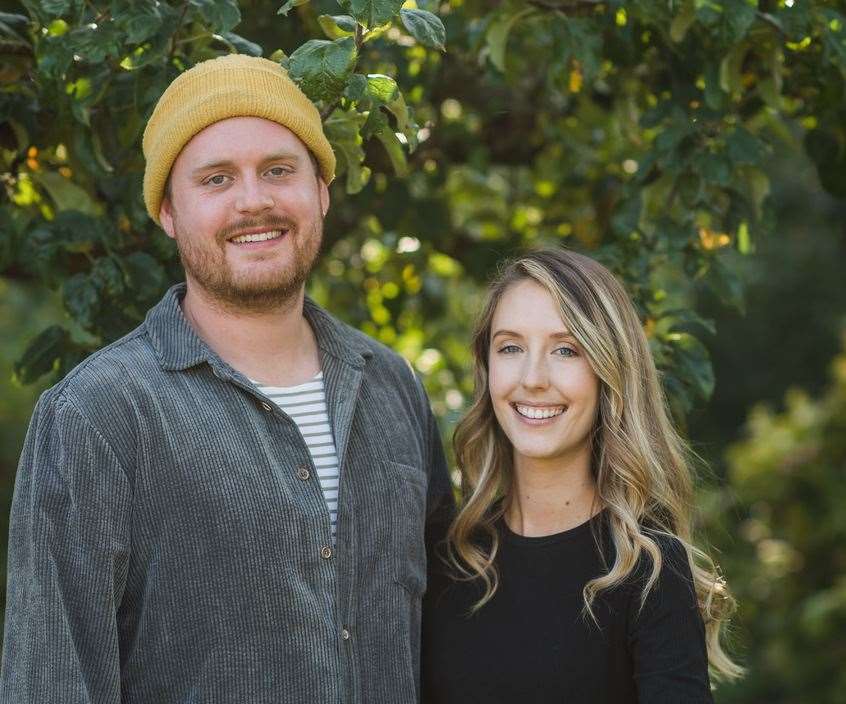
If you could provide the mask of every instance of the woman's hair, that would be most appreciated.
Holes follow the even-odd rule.
[[[507,264],[492,285],[472,339],[475,362],[475,396],[472,406],[455,429],[454,449],[461,476],[462,506],[449,531],[448,550],[451,563],[464,579],[480,579],[486,591],[474,610],[484,605],[497,590],[498,576],[494,563],[499,544],[496,522],[502,518],[512,486],[513,451],[494,414],[488,383],[491,327],[497,305],[511,285],[524,280],[534,281],[549,293],[600,381],[597,420],[592,432],[592,473],[596,486],[598,502],[606,511],[608,532],[614,546],[614,560],[606,574],[588,582],[583,591],[586,613],[593,617],[592,605],[598,593],[619,585],[632,575],[638,564],[652,564],[641,595],[641,605],[658,580],[663,558],[656,537],[677,538],[686,550],[706,631],[709,664],[715,677],[732,678],[743,672],[721,648],[721,633],[736,605],[718,569],[706,554],[691,544],[693,484],[687,449],[669,419],[658,376],[641,323],[623,286],[606,268],[589,257],[561,249],[533,251]]]

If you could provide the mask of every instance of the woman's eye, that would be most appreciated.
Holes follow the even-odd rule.
[[[520,351],[519,347],[515,345],[505,345],[498,350],[499,353],[511,354],[516,353]]]
[[[565,346],[563,346],[556,349],[553,353],[560,356],[569,357],[576,356],[577,352],[573,348]]]

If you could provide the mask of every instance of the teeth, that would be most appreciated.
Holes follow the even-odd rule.
[[[281,230],[274,230],[261,233],[244,235],[234,238],[230,241],[237,243],[258,242],[274,239],[279,237],[283,234]]]
[[[545,419],[557,416],[563,413],[565,409],[565,406],[546,407],[542,408],[529,406],[524,406],[519,404],[515,404],[515,407],[519,414],[532,419]]]

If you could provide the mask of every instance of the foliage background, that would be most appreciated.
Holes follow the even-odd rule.
[[[718,689],[719,702],[831,702],[842,701],[846,591],[843,428],[846,423],[846,360],[840,346],[846,302],[843,272],[846,201],[846,8],[835,2],[509,0],[505,2],[368,0],[244,0],[26,0],[15,3],[0,2],[0,396],[0,541],[3,545],[16,461],[35,396],[85,356],[134,326],[180,272],[173,245],[147,219],[140,197],[140,132],[160,93],[178,72],[198,61],[224,52],[259,53],[280,60],[318,103],[341,167],[326,228],[325,250],[310,292],[333,312],[404,353],[424,376],[446,438],[472,392],[466,339],[484,282],[502,258],[526,246],[560,243],[598,256],[623,278],[639,308],[676,417],[712,469],[700,489],[701,524],[742,604],[736,632],[737,649],[750,671],[745,681]]]

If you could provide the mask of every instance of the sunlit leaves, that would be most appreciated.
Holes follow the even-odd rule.
[[[330,39],[336,39],[354,35],[356,30],[356,22],[354,18],[348,15],[337,15],[333,16],[327,15],[322,15],[317,19],[326,36]]]

